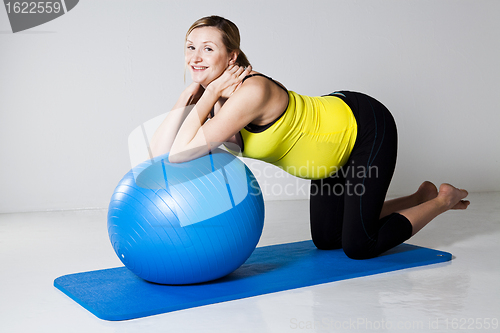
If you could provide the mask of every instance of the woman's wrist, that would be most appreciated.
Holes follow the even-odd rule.
[[[200,98],[199,102],[202,102],[202,104],[211,105],[209,106],[213,107],[220,97],[215,90],[216,89],[211,89],[208,85],[203,94]]]
[[[221,92],[217,89],[213,83],[210,83],[205,89],[205,93],[207,93],[217,100],[221,97]]]

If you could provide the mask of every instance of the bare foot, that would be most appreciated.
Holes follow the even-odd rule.
[[[447,209],[466,209],[470,202],[466,200],[462,200],[469,195],[467,191],[463,189],[459,189],[449,184],[445,183],[440,186],[438,197],[444,204]]]
[[[420,204],[435,198],[438,196],[438,192],[437,188],[433,183],[428,181],[424,181],[420,186],[415,194],[416,194],[418,202],[418,204]]]

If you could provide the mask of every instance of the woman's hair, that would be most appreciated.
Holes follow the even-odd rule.
[[[200,19],[193,23],[193,24],[189,29],[186,34],[185,40],[194,29],[202,27],[214,27],[218,29],[221,33],[223,42],[226,48],[228,53],[235,51],[239,54],[236,60],[236,65],[244,67],[250,66],[250,63],[247,58],[245,54],[241,51],[240,46],[240,36],[239,31],[237,27],[234,23],[229,20],[219,16],[208,16]]]

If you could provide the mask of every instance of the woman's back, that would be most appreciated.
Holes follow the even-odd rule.
[[[339,169],[347,160],[356,140],[356,121],[350,108],[339,98],[333,96],[313,97],[298,94],[292,91],[288,91],[288,107],[276,119],[263,126],[255,126],[251,124],[240,131],[243,143],[243,156],[262,160],[273,164],[298,177],[310,179],[324,178]]]

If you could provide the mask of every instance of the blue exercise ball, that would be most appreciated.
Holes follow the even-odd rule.
[[[108,213],[108,233],[115,252],[124,265],[138,276],[147,281],[163,284],[189,284],[210,281],[224,276],[234,271],[247,260],[255,248],[261,236],[264,220],[264,202],[260,188],[253,174],[244,163],[234,156],[218,148],[210,154],[189,162],[174,164],[168,162],[168,155],[159,156],[153,160],[144,162],[130,170],[118,184],[110,201]]]

